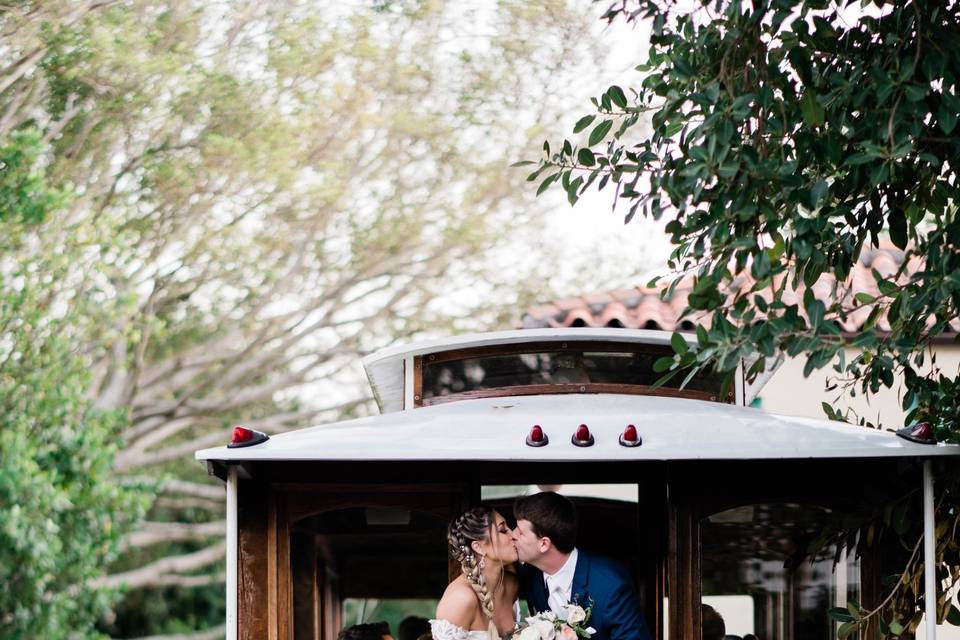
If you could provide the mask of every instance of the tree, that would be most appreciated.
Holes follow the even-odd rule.
[[[69,273],[72,253],[54,252],[35,254],[24,250],[24,245],[46,242],[51,234],[37,228],[44,218],[54,216],[65,203],[65,194],[47,185],[37,164],[40,149],[39,136],[22,130],[0,148],[0,252],[4,262],[0,277],[0,491],[0,580],[5,585],[0,596],[0,638],[87,636],[95,621],[108,610],[109,594],[91,584],[117,555],[121,537],[130,532],[147,507],[148,487],[114,481],[112,465],[125,419],[124,411],[95,409],[86,391],[89,378],[83,358],[76,353],[71,337],[91,329],[82,303],[65,312],[45,313],[55,290],[50,284]]]
[[[610,5],[604,19],[651,20],[652,34],[648,60],[636,68],[646,73],[636,91],[613,86],[593,101],[596,110],[577,121],[573,133],[585,132],[586,141],[550,146],[529,179],[541,179],[540,190],[560,184],[574,203],[589,187],[614,188],[628,223],[636,214],[671,220],[665,225],[674,249],[668,266],[674,271],[666,296],[686,277],[693,281],[687,314],[704,316],[696,347],[656,363],[669,376],[711,366],[731,380],[737,361],[757,355],[746,374],[753,379],[777,356],[807,354],[806,373],[832,364],[840,391],[870,394],[902,378],[907,422],[929,422],[940,441],[960,442],[958,372],[940,370],[927,349],[960,313],[957,194],[960,160],[960,48],[960,4],[922,1],[864,3],[786,0],[700,2],[693,7],[652,0],[626,0]],[[960,516],[957,472],[944,470],[939,479],[938,570],[955,582],[960,575],[956,529]],[[861,251],[880,244],[886,238],[904,253],[898,273],[888,279],[874,271],[878,295],[850,294],[848,276]],[[892,633],[914,629],[921,615],[914,578],[922,562],[912,559],[890,605],[898,620],[882,619],[881,628]],[[918,504],[909,503],[898,514],[899,532],[912,548],[921,530]],[[840,324],[852,314],[868,315],[863,330],[850,342],[860,353],[846,361]],[[843,628],[846,635],[879,612],[861,612]],[[828,282],[832,293],[825,301],[812,293],[816,282]],[[939,593],[939,615],[958,616]],[[845,419],[841,412],[827,406],[830,419]]]
[[[121,541],[124,553],[93,585],[127,590],[114,615],[101,621],[101,630],[124,637],[199,631],[209,636],[223,620],[223,492],[191,458],[196,449],[225,443],[235,421],[273,433],[320,421],[360,415],[372,410],[357,356],[424,331],[475,328],[491,323],[525,293],[503,285],[542,286],[543,279],[488,267],[487,255],[537,214],[536,202],[502,160],[503,148],[531,148],[568,105],[552,98],[574,77],[569,58],[594,59],[596,46],[584,38],[590,15],[567,2],[506,2],[474,9],[434,2],[329,3],[325,2],[92,2],[20,2],[0,12],[0,55],[11,62],[0,71],[0,141],[29,129],[39,133],[41,174],[51,184],[72,194],[68,204],[43,224],[45,241],[16,248],[22,259],[64,255],[63,275],[51,282],[46,310],[83,308],[85,332],[70,328],[65,337],[88,371],[88,392],[98,410],[126,415],[113,468],[124,482],[147,481],[160,489],[146,520]],[[496,291],[500,306],[474,297],[443,302],[452,289],[480,281]]]

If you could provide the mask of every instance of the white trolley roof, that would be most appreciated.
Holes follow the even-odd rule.
[[[251,461],[510,461],[539,462],[608,461],[731,460],[916,457],[960,455],[960,445],[912,443],[888,432],[834,422],[771,414],[760,410],[719,403],[669,397],[599,394],[570,394],[466,400],[324,425],[276,435],[264,443],[245,448],[217,447],[196,452],[199,460],[234,462]],[[627,424],[635,424],[643,444],[633,449],[619,445],[619,436]],[[593,447],[577,447],[570,440],[580,423],[587,424],[595,439]],[[525,438],[534,424],[540,424],[549,438],[549,445],[537,448],[526,445]]]

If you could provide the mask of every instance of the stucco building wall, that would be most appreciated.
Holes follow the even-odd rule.
[[[899,383],[892,389],[885,389],[868,400],[859,391],[855,399],[840,390],[826,391],[827,381],[837,375],[830,367],[812,373],[809,378],[804,378],[802,373],[806,360],[802,357],[787,360],[761,390],[759,396],[762,408],[771,412],[825,419],[821,403],[828,402],[835,408],[844,410],[848,407],[870,422],[888,429],[902,428],[905,413],[901,408],[902,389]],[[935,346],[937,365],[947,376],[954,377],[960,369],[960,346],[947,344]],[[856,356],[856,351],[847,349],[847,361]]]

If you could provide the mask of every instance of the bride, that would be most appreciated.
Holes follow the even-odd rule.
[[[502,515],[489,507],[479,506],[465,512],[450,523],[447,535],[451,557],[460,564],[462,572],[446,589],[437,607],[435,619],[430,621],[434,640],[496,640],[512,631],[515,625],[515,605],[520,584],[514,566],[518,559],[517,552],[511,538],[511,531]]]

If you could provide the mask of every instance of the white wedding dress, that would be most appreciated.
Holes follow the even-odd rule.
[[[472,631],[459,627],[448,620],[430,620],[430,632],[433,636],[433,640],[491,640],[489,631]],[[513,600],[513,622],[520,622],[520,600]]]
[[[447,620],[439,619],[431,619],[429,622],[431,626],[431,632],[434,640],[490,640],[490,632],[486,630],[468,630],[454,624]]]

